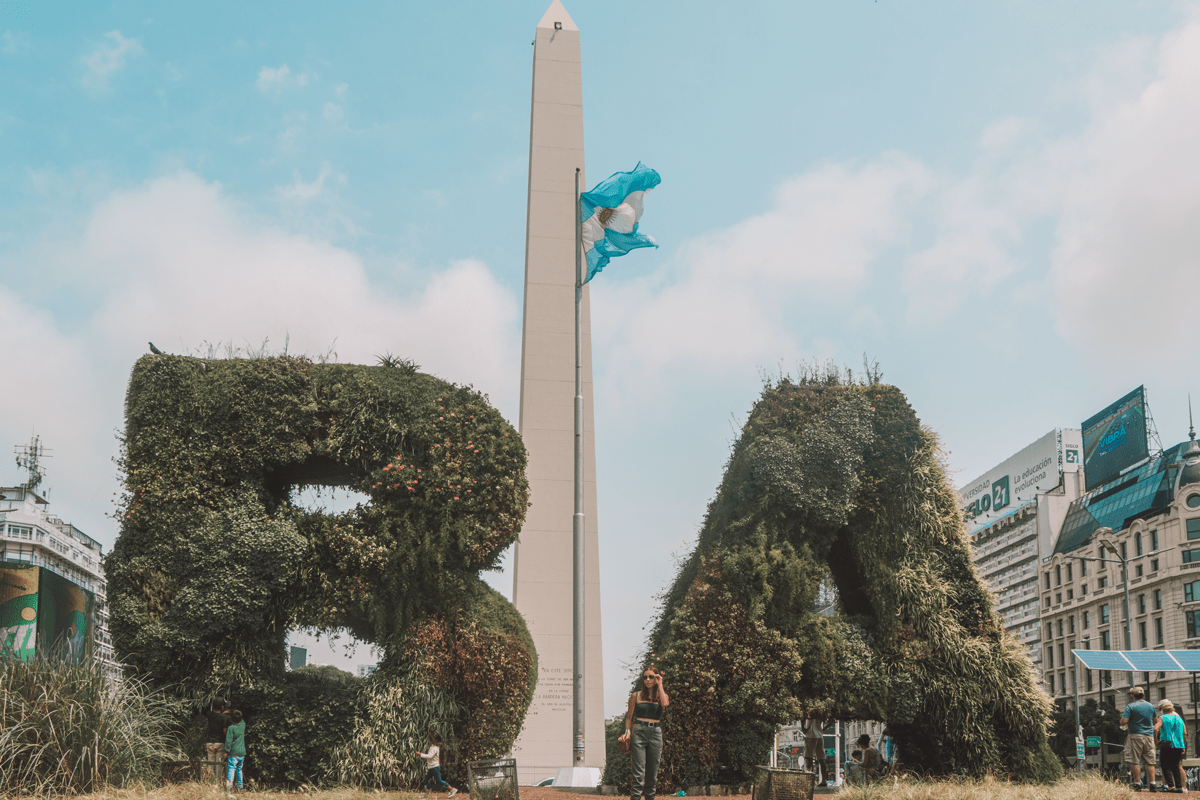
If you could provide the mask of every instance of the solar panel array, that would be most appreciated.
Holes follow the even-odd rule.
[[[1083,650],[1073,650],[1072,653],[1089,669],[1127,671],[1160,672],[1173,671],[1200,672],[1200,650],[1151,650],[1129,651]]]

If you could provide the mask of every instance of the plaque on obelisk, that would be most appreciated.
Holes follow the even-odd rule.
[[[539,656],[539,676],[534,698],[514,750],[523,784],[555,776],[561,767],[604,767],[604,718],[590,324],[587,286],[582,299],[582,373],[584,406],[585,620],[585,758],[581,764],[573,759],[573,550],[575,342],[575,177],[584,166],[580,33],[559,0],[553,1],[536,29],[534,46],[521,382],[520,431],[527,449],[531,505],[515,551],[513,602],[526,620]]]

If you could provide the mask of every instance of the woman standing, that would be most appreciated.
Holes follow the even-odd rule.
[[[1181,763],[1185,748],[1184,737],[1184,724],[1182,718],[1176,714],[1174,705],[1170,700],[1164,699],[1159,702],[1158,709],[1161,713],[1159,740],[1161,744],[1161,757],[1164,782],[1169,775],[1175,782],[1176,791],[1186,794],[1186,779]]]
[[[631,800],[654,800],[657,776],[663,744],[661,726],[662,711],[669,706],[669,699],[663,684],[663,675],[654,668],[647,668],[642,675],[642,685],[630,698],[625,723],[627,728],[618,741],[631,745]]]

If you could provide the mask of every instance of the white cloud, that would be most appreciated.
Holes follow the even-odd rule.
[[[390,296],[372,286],[357,256],[326,243],[245,222],[246,210],[222,195],[219,186],[181,172],[116,195],[95,211],[84,239],[82,256],[102,271],[119,265],[121,280],[109,293],[95,323],[115,345],[136,345],[153,336],[158,344],[194,346],[203,341],[281,341],[287,333],[296,352],[322,353],[336,340],[341,360],[370,362],[384,350],[408,357],[450,379],[471,382],[504,396],[510,371],[518,361],[515,323],[518,313],[515,298],[498,284],[485,265],[472,259],[457,261],[405,297]]]
[[[330,167],[326,164],[322,168],[317,178],[313,181],[308,183],[304,182],[298,170],[294,171],[294,182],[289,186],[276,188],[276,194],[281,200],[302,203],[319,197],[324,190],[326,180],[332,177],[335,182],[343,185],[346,181],[346,176],[342,173],[334,174]]]
[[[81,82],[94,91],[103,91],[107,89],[110,75],[122,68],[127,58],[142,53],[143,49],[136,39],[125,38],[119,31],[115,30],[104,34],[108,41],[99,43],[93,51],[82,60],[86,70]]]
[[[259,90],[266,94],[279,94],[284,88],[301,87],[307,86],[310,77],[305,73],[293,75],[286,63],[277,68],[263,67],[258,74],[256,85]]]
[[[1167,367],[1177,362],[1179,344],[1195,336],[1194,301],[1200,293],[1200,149],[1196,143],[1200,124],[1200,21],[1193,21],[1163,40],[1158,50],[1157,75],[1132,98],[1108,104],[1082,136],[1060,142],[1047,152],[1042,173],[1047,179],[1039,187],[1058,203],[1058,243],[1052,269],[1060,306],[1059,331],[1082,352],[1105,358],[1141,358],[1145,367]],[[1159,346],[1147,347],[1149,330]]]
[[[24,32],[15,32],[7,30],[2,34],[0,34],[0,51],[8,55],[22,55],[33,50],[32,40],[29,34]]]
[[[605,346],[615,348],[608,360],[622,365],[622,371],[647,379],[674,362],[718,373],[733,365],[768,363],[797,352],[796,326],[790,320],[812,306],[814,292],[850,291],[861,284],[879,251],[900,236],[905,225],[902,201],[925,191],[930,180],[924,167],[904,155],[890,154],[858,168],[830,163],[779,185],[771,210],[681,246],[673,271],[634,281],[606,280],[604,288],[593,292],[593,301],[610,334],[598,333]]]

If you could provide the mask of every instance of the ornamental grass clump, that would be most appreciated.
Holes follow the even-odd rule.
[[[117,787],[157,780],[162,762],[178,757],[168,733],[172,718],[168,704],[136,679],[111,683],[98,663],[75,663],[53,656],[39,656],[27,663],[13,657],[0,657],[0,795],[8,796],[99,792],[112,785]]]

